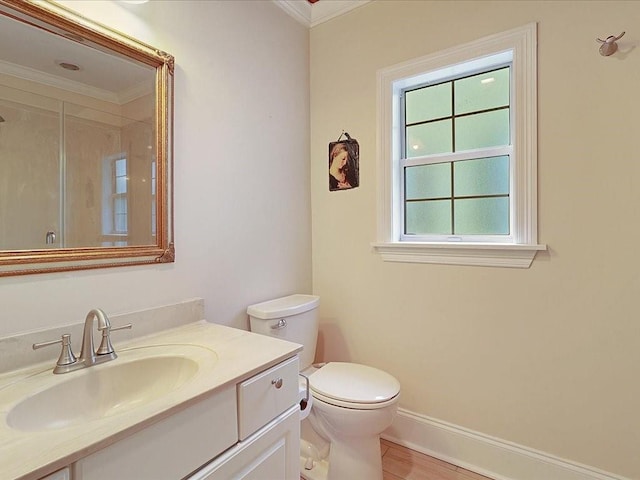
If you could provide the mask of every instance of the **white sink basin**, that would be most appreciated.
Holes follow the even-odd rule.
[[[120,352],[118,358],[109,362],[62,375],[40,374],[47,385],[35,393],[30,392],[11,407],[6,416],[6,424],[13,429],[24,431],[38,431],[62,428],[123,413],[155,401],[179,389],[197,376],[203,361],[210,365],[217,360],[216,354],[210,350],[184,345],[170,345],[149,347]],[[14,385],[25,390],[24,382],[37,386],[37,380],[33,377]],[[12,394],[6,391],[2,394]]]

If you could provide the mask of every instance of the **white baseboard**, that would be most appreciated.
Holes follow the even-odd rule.
[[[414,413],[400,408],[393,424],[380,436],[388,440],[497,480],[631,480],[595,468],[559,458],[552,455],[473,431],[445,422]]]

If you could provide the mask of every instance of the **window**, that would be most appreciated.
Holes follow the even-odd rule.
[[[151,232],[152,236],[156,235],[157,216],[156,195],[157,175],[156,162],[152,160],[151,167]]]
[[[113,227],[113,233],[120,234],[127,234],[127,218],[128,214],[127,203],[127,165],[126,158],[121,158],[114,161],[114,165],[112,179],[112,197],[111,195],[113,219],[112,223]]]
[[[525,267],[530,265],[537,251],[547,248],[537,244],[536,189],[536,25],[524,27],[383,70],[378,75],[379,147],[380,177],[378,211],[378,242],[373,246],[385,261]]]
[[[510,207],[509,169],[511,156],[510,131],[510,64],[503,67],[405,90],[400,93],[402,109],[402,150],[399,161],[402,174],[404,226],[401,238],[407,240],[446,240],[450,239],[476,241],[486,235],[510,235]]]
[[[102,246],[127,246],[128,224],[128,204],[129,200],[128,195],[128,172],[127,159],[122,154],[117,156],[105,158],[103,162],[102,225]]]

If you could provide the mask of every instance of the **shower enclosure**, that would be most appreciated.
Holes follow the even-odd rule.
[[[0,200],[0,250],[34,250],[38,249],[149,245],[155,243],[155,152],[153,122],[155,101],[151,93],[110,101],[68,91],[58,91],[53,87],[44,87],[24,81],[19,82],[19,89],[9,83],[16,83],[12,77],[0,75]]]

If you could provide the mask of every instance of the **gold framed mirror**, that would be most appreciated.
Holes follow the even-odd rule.
[[[174,262],[172,143],[174,58],[168,54],[86,18],[51,1],[0,0],[0,165],[0,276],[17,275]]]

